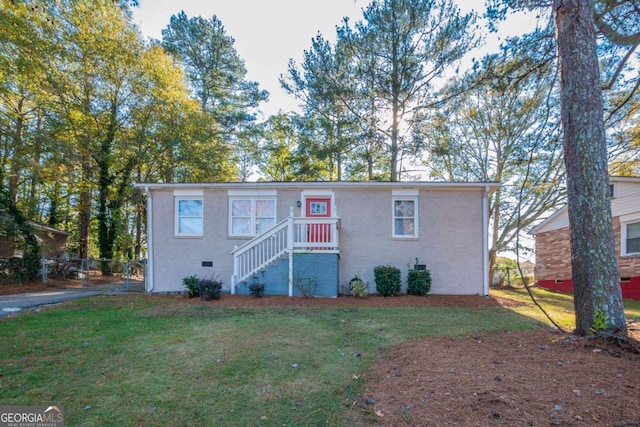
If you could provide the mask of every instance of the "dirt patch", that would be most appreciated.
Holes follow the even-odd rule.
[[[613,426],[640,426],[640,355],[603,340],[584,340],[546,328],[519,332],[489,333],[461,339],[444,337],[414,340],[390,350],[363,375],[366,391],[354,409],[361,410],[361,426],[430,426],[449,425],[472,426],[545,426],[553,425],[580,426],[602,425]],[[183,295],[150,295],[146,297],[165,301],[176,310],[185,305],[218,305],[226,307],[390,307],[450,307],[471,308],[515,305],[512,300],[478,296],[430,295],[422,297],[404,295],[388,298],[372,295],[364,299],[346,296],[335,298],[307,298],[272,296],[258,298],[224,294],[221,300],[209,301],[187,298]],[[38,286],[17,285],[12,291],[45,290],[62,284],[52,283]],[[640,323],[630,324],[630,336],[640,340]],[[1,286],[0,293],[8,293],[9,287]]]
[[[478,426],[538,426],[561,425],[586,426],[596,425],[619,426],[640,426],[640,356],[598,340],[581,340],[545,329],[519,332],[485,334],[463,339],[442,338],[412,341],[392,350],[365,374],[366,392],[364,407],[369,416],[368,421],[383,426],[449,425]],[[633,326],[632,334],[639,335],[638,326]]]

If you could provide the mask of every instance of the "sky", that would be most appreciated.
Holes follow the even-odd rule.
[[[287,65],[290,57],[300,63],[304,50],[311,46],[311,39],[320,32],[329,40],[335,40],[335,28],[344,16],[348,16],[354,21],[362,18],[361,8],[365,6],[364,0],[290,0],[139,0],[139,6],[133,9],[134,21],[146,37],[160,39],[162,29],[166,28],[172,15],[177,15],[182,9],[189,18],[199,16],[208,19],[215,14],[224,26],[227,34],[235,39],[235,47],[240,57],[244,60],[247,71],[247,79],[260,82],[260,88],[270,92],[270,101],[262,107],[266,114],[275,114],[280,109],[288,111],[296,108],[297,102],[280,88],[278,76],[287,72]]]
[[[281,89],[278,80],[279,75],[287,73],[287,65],[290,59],[300,63],[305,50],[310,48],[312,38],[320,32],[327,40],[335,41],[335,27],[341,23],[343,17],[348,17],[353,24],[362,18],[362,8],[367,6],[369,0],[139,0],[139,6],[133,9],[133,18],[146,38],[161,39],[161,30],[167,27],[171,16],[184,11],[189,18],[199,16],[208,19],[215,14],[224,26],[227,34],[235,39],[235,47],[238,54],[245,62],[248,80],[259,82],[261,89],[267,90],[270,94],[269,101],[261,106],[266,115],[276,114],[280,110],[286,112],[297,109],[297,101]],[[513,18],[508,24],[511,29],[521,29],[524,23],[531,26],[531,17]],[[457,0],[464,12],[469,11],[470,0]],[[473,0],[481,6],[485,3],[481,0]],[[497,45],[497,41],[493,40],[493,46]]]

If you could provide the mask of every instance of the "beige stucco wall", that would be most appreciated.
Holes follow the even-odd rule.
[[[419,238],[415,240],[392,239],[392,191],[349,191],[336,194],[336,201],[342,222],[341,236],[340,285],[345,287],[356,274],[369,284],[370,290],[375,291],[373,268],[378,265],[391,265],[401,269],[404,284],[409,264],[413,265],[417,256],[421,264],[426,264],[432,275],[432,293],[445,294],[481,294],[483,290],[482,249],[482,192],[446,191],[419,191]]]
[[[445,294],[483,294],[483,261],[482,210],[483,188],[466,189],[464,190],[419,190],[419,238],[414,240],[392,239],[392,190],[388,188],[376,189],[334,189],[335,213],[341,218],[339,271],[341,288],[347,286],[350,279],[357,275],[369,284],[371,291],[375,292],[373,268],[378,265],[392,265],[401,269],[404,287],[408,265],[413,265],[416,257],[432,271],[432,293]],[[169,292],[182,291],[182,278],[194,274],[200,277],[217,276],[223,280],[228,291],[233,270],[233,260],[230,253],[235,245],[242,245],[247,239],[229,238],[227,225],[228,211],[228,197],[226,189],[204,189],[204,236],[196,238],[174,237],[174,195],[172,190],[153,190],[153,266],[154,292]],[[303,187],[277,190],[277,203],[278,221],[288,216],[290,207],[294,206],[294,216],[301,216],[301,210],[295,203],[302,198]],[[213,261],[213,267],[202,267],[202,261]]]

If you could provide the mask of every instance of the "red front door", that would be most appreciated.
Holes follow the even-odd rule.
[[[331,199],[322,197],[315,197],[311,198],[306,198],[306,218],[327,218],[331,217]],[[331,242],[331,228],[330,224],[317,224],[312,223],[308,224],[307,237],[307,242]]]

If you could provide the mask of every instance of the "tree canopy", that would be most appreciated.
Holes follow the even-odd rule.
[[[598,218],[608,215],[602,206],[593,212],[574,202],[587,198],[605,204],[606,172],[631,175],[640,173],[640,76],[638,51],[640,13],[634,0],[579,2],[591,33],[563,35],[560,12],[576,5],[576,1],[488,0],[483,14],[496,31],[512,11],[532,10],[539,14],[538,27],[528,33],[505,38],[499,52],[477,53],[484,40],[477,13],[462,13],[451,0],[375,0],[363,5],[363,18],[359,22],[338,21],[334,37],[317,33],[299,61],[291,60],[280,77],[281,88],[300,101],[300,111],[264,117],[260,109],[269,94],[247,78],[247,69],[219,17],[189,17],[183,12],[171,17],[159,41],[145,41],[132,21],[131,10],[138,2],[105,0],[0,0],[0,181],[4,203],[24,218],[73,232],[71,251],[81,257],[141,257],[144,246],[144,200],[131,187],[132,182],[187,182],[265,180],[387,180],[498,181],[504,184],[490,199],[492,255],[516,247],[515,238],[567,199],[572,210]],[[601,91],[579,101],[571,79],[585,78],[584,64],[563,61],[566,40],[582,41],[588,35],[590,42],[577,50],[590,52],[591,87]],[[571,130],[569,107],[596,100],[582,126],[594,132],[581,140]],[[575,157],[593,150],[599,156],[586,184],[574,175],[576,167],[590,170]],[[618,304],[590,294],[581,328],[588,327],[598,309]],[[591,280],[586,289],[610,290],[613,268],[606,279]],[[612,266],[610,256],[583,260],[583,264]],[[621,325],[616,311],[606,311],[612,327]],[[610,243],[606,229],[595,241]],[[577,252],[603,252],[582,246]]]

